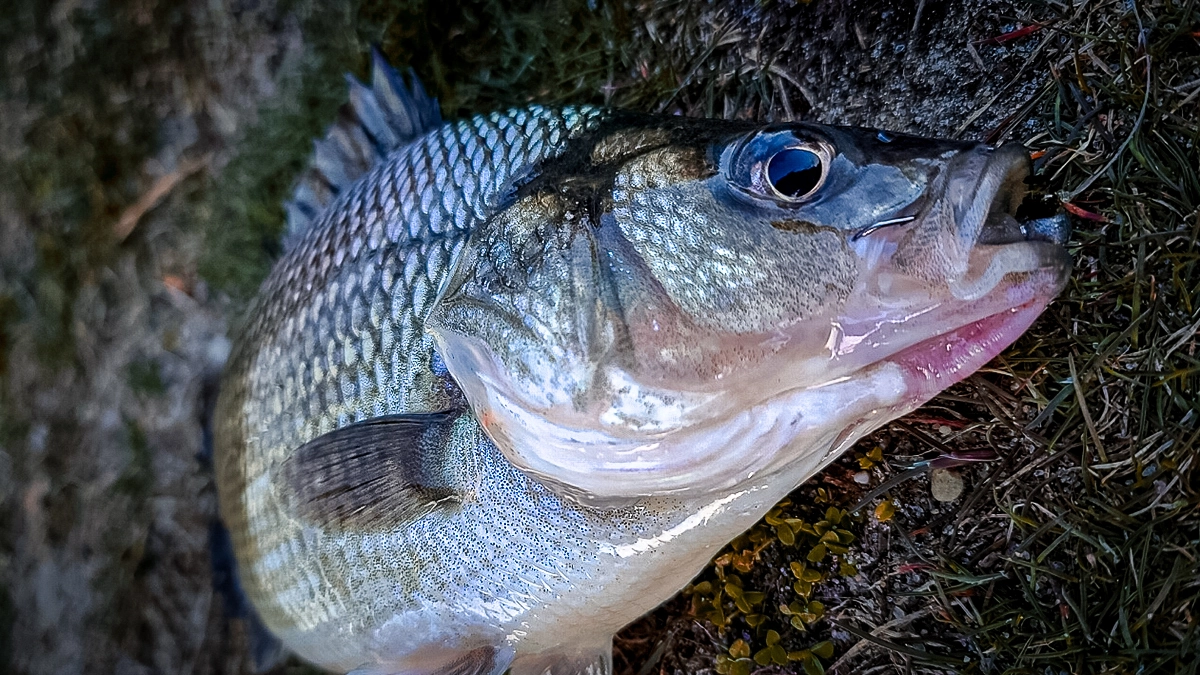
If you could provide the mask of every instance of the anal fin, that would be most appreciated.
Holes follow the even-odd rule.
[[[502,675],[507,669],[512,657],[512,650],[508,647],[484,646],[460,652],[439,649],[423,657],[411,658],[404,664],[371,664],[362,666],[351,671],[346,675]]]
[[[518,656],[512,663],[510,671],[511,675],[612,675],[612,640],[611,636],[600,644],[593,644],[586,646],[566,646],[558,650]]]

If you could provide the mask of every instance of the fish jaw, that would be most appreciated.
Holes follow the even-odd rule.
[[[923,341],[896,354],[888,360],[900,368],[904,380],[908,405],[914,408],[948,387],[964,379],[998,355],[1029,329],[1047,306],[1049,298],[1038,298],[961,326],[939,336]]]
[[[609,408],[597,414],[600,424],[588,427],[563,425],[555,416],[515,397],[497,372],[498,364],[478,349],[468,358],[460,350],[444,352],[444,359],[470,374],[460,380],[486,433],[511,462],[566,497],[595,506],[622,503],[648,495],[684,497],[728,491],[812,454],[822,455],[836,444],[843,445],[885,422],[880,411],[902,408],[911,395],[901,366],[881,362],[849,377],[838,378],[815,386],[788,389],[762,400],[754,390],[729,393],[661,391],[641,385],[624,372],[609,372],[609,377],[620,382],[610,388],[623,393],[609,400]],[[639,416],[635,433],[630,433],[629,410]]]

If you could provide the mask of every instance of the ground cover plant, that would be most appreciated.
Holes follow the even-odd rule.
[[[250,672],[244,625],[213,591],[207,541],[214,501],[198,424],[227,344],[224,336],[278,251],[282,199],[311,145],[344,99],[343,71],[365,75],[369,45],[414,68],[451,116],[528,103],[603,102],[643,110],[771,120],[794,118],[1026,145],[1036,160],[1035,211],[1063,208],[1075,215],[1073,281],[1032,330],[986,369],[861,444],[716,556],[715,563],[674,600],[617,636],[615,662],[623,673],[928,672],[1188,672],[1200,658],[1200,511],[1195,468],[1200,426],[1200,2],[925,0],[901,6],[875,1],[452,3],[367,0],[333,6],[298,1],[194,4],[144,0],[72,7],[8,2],[0,26],[0,476],[0,672]],[[305,672],[303,664],[286,660],[274,672]]]

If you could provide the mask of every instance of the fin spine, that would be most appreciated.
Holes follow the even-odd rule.
[[[301,174],[289,200],[284,203],[287,220],[284,246],[290,248],[335,198],[394,150],[407,145],[443,123],[437,101],[429,96],[414,73],[409,70],[409,83],[391,66],[377,49],[372,49],[372,80],[369,87],[347,73],[349,100],[339,111],[338,118],[328,129],[323,139],[314,141],[314,150],[307,167]]]

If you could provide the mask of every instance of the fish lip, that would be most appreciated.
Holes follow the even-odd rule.
[[[903,405],[906,410],[915,408],[950,386],[968,377],[1009,347],[1031,327],[1054,297],[1039,294],[1028,301],[956,326],[949,330],[911,345],[889,356],[886,361],[900,368],[907,391],[907,402]]]
[[[1032,172],[1032,164],[1024,148],[1014,143],[996,148],[980,145],[968,159],[964,169],[969,170],[979,163],[983,163],[972,197],[959,205],[958,222],[959,233],[965,245],[1014,243],[1025,239],[1019,227],[1015,227],[1017,210],[1028,191],[1025,182]]]

